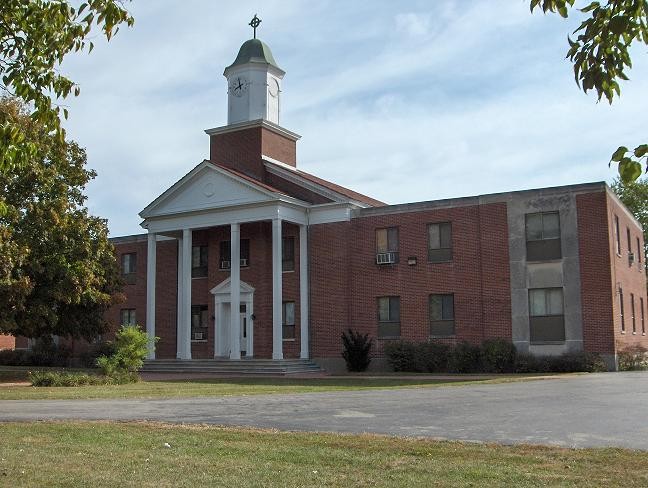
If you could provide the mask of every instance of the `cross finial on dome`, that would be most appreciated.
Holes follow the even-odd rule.
[[[253,18],[249,24],[253,29],[254,35],[255,40],[256,38],[256,30],[262,21],[257,16],[257,14],[255,14]]]

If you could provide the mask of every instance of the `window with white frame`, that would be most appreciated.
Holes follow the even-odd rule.
[[[549,288],[529,289],[529,307],[530,329],[530,337],[531,343],[564,342],[565,338],[563,293],[563,288]]]
[[[400,298],[397,296],[385,296],[377,298],[378,332],[378,337],[386,338],[393,337],[400,337]]]

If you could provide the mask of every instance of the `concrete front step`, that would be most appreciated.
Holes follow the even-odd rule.
[[[311,361],[298,359],[279,360],[249,359],[236,360],[216,359],[178,360],[170,359],[162,359],[158,360],[146,360],[142,371],[146,373],[208,373],[231,374],[258,374],[279,375],[323,372],[321,368]]]

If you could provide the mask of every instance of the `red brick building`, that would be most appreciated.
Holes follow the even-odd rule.
[[[138,323],[160,339],[149,358],[310,358],[332,371],[343,367],[341,333],[350,327],[375,337],[378,368],[384,344],[395,339],[479,343],[488,338],[506,338],[521,351],[542,355],[584,350],[601,353],[613,369],[618,350],[630,344],[648,345],[645,320],[647,303],[642,228],[604,182],[424,202],[389,205],[301,171],[297,166],[297,135],[279,125],[282,72],[266,45],[255,39],[244,43],[234,63],[224,73],[228,81],[228,125],[206,131],[210,139],[210,158],[197,165],[140,213],[147,234],[113,238],[125,279],[127,301],[111,309],[107,317],[113,324]]]

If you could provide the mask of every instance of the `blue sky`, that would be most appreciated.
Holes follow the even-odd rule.
[[[606,165],[617,145],[633,146],[645,141],[648,100],[648,58],[645,47],[634,51],[634,67],[619,99],[611,106],[577,90],[570,65],[565,59],[567,36],[579,20],[529,13],[528,0],[342,1],[281,1],[136,0],[127,6],[136,19],[133,29],[123,28],[109,44],[98,37],[93,54],[72,56],[61,69],[81,86],[81,97],[64,102],[71,108],[67,134],[87,149],[89,166],[99,173],[87,190],[89,207],[94,214],[108,218],[112,237],[140,232],[138,212],[175,181],[210,154],[204,129],[226,125],[226,84],[222,69],[233,61],[241,44],[251,36],[249,20],[255,12],[263,20],[257,36],[269,44],[279,65],[287,72],[283,85],[281,125],[303,136],[298,145],[298,167],[391,204],[612,179],[616,173]]]

